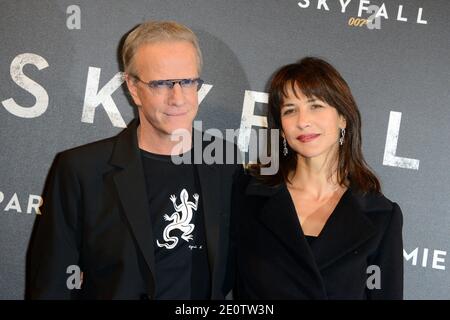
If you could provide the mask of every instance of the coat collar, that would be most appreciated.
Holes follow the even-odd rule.
[[[330,265],[345,255],[351,252],[357,253],[356,249],[376,234],[376,228],[367,216],[367,211],[358,204],[358,201],[362,196],[356,193],[350,188],[342,196],[333,213],[329,218],[316,241],[312,243],[311,247],[315,256],[319,269],[323,269]]]
[[[140,122],[136,119],[129,124],[128,128],[121,132],[117,137],[110,162],[114,166],[122,169],[114,173],[113,178],[118,194],[121,203],[133,234],[145,260],[154,277],[155,263],[152,227],[149,211],[145,181],[141,157],[137,139],[137,128]]]
[[[321,288],[321,297],[326,296],[326,289],[313,255],[311,249],[305,239],[288,191],[285,186],[280,186],[275,188],[264,188],[257,191],[251,188],[246,192],[256,191],[259,195],[263,194],[267,199],[260,212],[257,218],[268,229],[283,243],[286,249],[295,259],[301,266],[301,268],[307,270],[311,277],[304,281],[315,283],[317,288]]]
[[[302,231],[291,196],[285,184],[274,187],[263,185],[253,177],[247,186],[246,194],[259,196],[267,199],[258,217],[265,226],[278,236],[280,240],[296,254],[301,262],[305,260],[312,269],[320,270],[325,268],[346,254],[354,250],[376,234],[376,229],[366,214],[371,211],[382,209],[383,205],[377,206],[375,201],[371,201],[371,197],[360,195],[350,188],[344,194],[316,240],[309,246]]]

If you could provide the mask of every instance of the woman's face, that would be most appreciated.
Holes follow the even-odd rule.
[[[343,116],[339,115],[336,109],[325,102],[316,98],[309,99],[299,90],[297,90],[298,98],[294,93],[289,85],[287,92],[288,94],[280,108],[281,115],[282,135],[287,141],[288,145],[299,155],[304,158],[308,158],[327,159],[327,157],[336,155],[339,147],[340,129],[347,127]]]

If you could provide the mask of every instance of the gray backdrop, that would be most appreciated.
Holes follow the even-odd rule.
[[[118,44],[122,36],[138,23],[150,19],[176,20],[191,27],[199,36],[205,59],[203,77],[210,90],[201,102],[198,117],[204,128],[242,128],[263,124],[264,96],[267,80],[276,68],[307,55],[321,56],[334,64],[348,82],[360,107],[363,119],[363,142],[366,159],[381,178],[385,195],[400,204],[404,215],[405,299],[450,299],[450,275],[449,271],[450,177],[448,167],[450,131],[449,89],[450,53],[450,1],[400,0],[378,1],[356,0],[287,0],[221,1],[217,0],[165,1],[78,1],[60,0],[35,1],[1,0],[0,97],[0,299],[22,299],[24,290],[25,256],[43,185],[54,156],[59,151],[118,133],[135,115],[121,84],[117,55]],[[380,29],[371,29],[366,26],[351,26],[360,11],[363,19],[370,17],[369,5],[379,6],[378,18],[369,24],[379,23]]]

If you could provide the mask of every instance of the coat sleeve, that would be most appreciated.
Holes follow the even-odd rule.
[[[390,221],[388,223],[376,255],[371,263],[371,265],[379,266],[380,276],[380,288],[366,289],[367,293],[368,299],[373,299],[394,300],[403,299],[403,274],[404,270],[403,261],[403,250],[402,229],[403,221],[401,209],[396,203],[394,203]]]
[[[79,249],[81,244],[80,221],[80,184],[70,158],[63,152],[56,160],[48,176],[43,195],[43,205],[41,209],[41,215],[37,219],[31,236],[28,266],[28,276],[27,297],[33,299],[70,299],[75,297],[78,290],[68,284],[68,279],[71,284],[76,283],[73,277],[69,279],[72,275],[76,275],[76,271],[67,268],[76,268],[79,264]]]

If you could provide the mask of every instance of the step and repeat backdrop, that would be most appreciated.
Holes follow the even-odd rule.
[[[122,82],[118,47],[123,36],[138,23],[151,19],[177,21],[187,25],[198,35],[204,56],[203,87],[199,93],[201,102],[197,119],[203,121],[203,128],[242,129],[237,142],[243,151],[251,143],[248,129],[262,127],[266,124],[267,80],[278,67],[309,55],[325,58],[340,71],[351,87],[362,114],[364,151],[368,162],[380,177],[385,195],[400,204],[404,215],[405,299],[450,299],[450,172],[449,167],[450,147],[450,2],[446,0],[301,0],[281,0],[229,1],[209,0],[135,1],[1,0],[0,5],[0,155],[0,299],[23,299],[25,286],[25,261],[32,227],[42,202],[41,196],[48,171],[56,154],[66,149],[117,134],[137,115]]]

